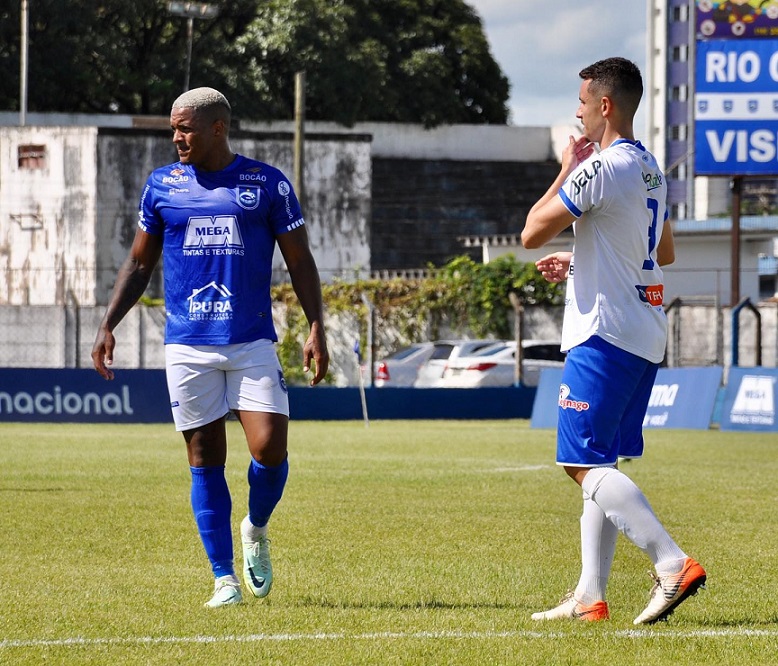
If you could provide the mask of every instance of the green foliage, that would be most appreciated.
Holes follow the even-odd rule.
[[[195,20],[190,86],[210,85],[221,89],[232,102],[236,117],[251,120],[292,118],[294,107],[294,74],[303,69],[306,73],[306,114],[309,119],[336,121],[347,125],[366,120],[422,123],[428,126],[444,123],[506,123],[509,83],[491,54],[479,16],[462,0],[233,0],[219,3],[219,16],[209,20]],[[169,14],[164,0],[102,0],[99,4],[86,0],[37,0],[29,3],[29,68],[28,109],[32,112],[88,112],[168,115],[171,101],[181,92],[186,73],[187,20]],[[11,2],[0,8],[0,109],[19,109],[20,2]]]
[[[374,305],[376,317],[384,327],[397,329],[406,340],[420,340],[444,322],[452,329],[470,333],[479,337],[511,338],[513,334],[509,316],[512,307],[509,294],[513,292],[526,305],[542,304],[555,305],[561,301],[564,287],[544,280],[532,263],[521,263],[509,254],[487,264],[478,263],[467,257],[456,258],[440,269],[431,269],[431,276],[423,279],[361,280],[352,282],[337,282],[323,285],[323,298],[328,314],[357,313],[361,321],[366,321],[367,309],[362,297],[367,297]],[[285,305],[287,331],[279,347],[283,366],[290,369],[297,361],[300,347],[308,332],[307,325],[290,284],[284,284],[273,287],[273,299]]]

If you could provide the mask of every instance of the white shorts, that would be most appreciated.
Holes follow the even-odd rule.
[[[232,410],[278,413],[289,416],[288,392],[273,341],[261,339],[253,342],[219,346],[205,345],[200,346],[169,344],[165,345],[166,373],[172,413],[177,431],[190,430],[220,419]]]

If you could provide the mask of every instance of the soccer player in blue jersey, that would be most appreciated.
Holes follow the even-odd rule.
[[[634,624],[652,624],[669,616],[677,606],[706,582],[706,571],[680,548],[658,520],[641,490],[617,468],[618,458],[639,458],[643,451],[642,425],[656,374],[665,352],[668,325],[663,308],[663,281],[661,265],[674,262],[674,245],[666,209],[666,181],[655,159],[633,136],[633,120],[643,92],[641,73],[633,63],[622,58],[608,58],[581,70],[580,103],[576,117],[583,123],[584,137],[571,139],[563,154],[561,171],[545,195],[531,209],[521,236],[525,248],[540,248],[572,224],[575,237],[574,252],[549,254],[536,264],[548,281],[559,282],[567,278],[562,348],[567,354],[560,390],[558,411],[557,462],[583,490],[583,511],[581,519],[582,569],[578,585],[553,609],[531,615],[536,620],[564,619],[601,620],[610,618],[605,593],[619,530],[650,557],[656,569],[648,606],[634,619]]]
[[[172,105],[170,120],[179,161],[152,171],[141,196],[138,227],[129,255],[120,270],[91,353],[96,370],[106,379],[113,379],[114,329],[142,295],[163,251],[166,321],[165,341],[166,373],[175,427],[184,435],[192,478],[191,501],[197,527],[215,578],[214,594],[205,606],[214,608],[242,602],[241,585],[234,572],[230,493],[225,478],[226,442],[225,417],[233,411],[244,430],[251,456],[248,472],[248,512],[241,524],[244,583],[255,597],[267,596],[273,581],[266,524],[284,491],[288,473],[287,442],[289,407],[287,389],[274,345],[277,338],[272,319],[270,287],[274,247],[279,247],[311,330],[303,349],[304,371],[314,370],[311,385],[318,384],[326,375],[329,359],[324,330],[321,287],[299,203],[288,180],[277,168],[232,152],[229,140],[231,109],[226,97],[213,88],[198,88],[182,94]]]

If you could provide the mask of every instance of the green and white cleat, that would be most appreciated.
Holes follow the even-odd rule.
[[[232,575],[229,575],[216,578],[213,597],[204,605],[209,608],[218,608],[223,606],[239,604],[242,602],[242,594],[240,588],[240,583],[236,576]]]
[[[258,534],[258,529],[252,524],[247,516],[241,523],[241,538],[243,550],[244,565],[243,569],[244,581],[248,588],[255,597],[262,598],[268,595],[272,587],[273,575],[269,547],[270,541],[266,535],[266,530]]]

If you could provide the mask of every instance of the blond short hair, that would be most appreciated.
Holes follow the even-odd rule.
[[[216,89],[208,87],[201,87],[189,90],[180,95],[173,103],[171,108],[183,108],[204,109],[216,106],[222,106],[229,112],[231,107],[226,97]]]

